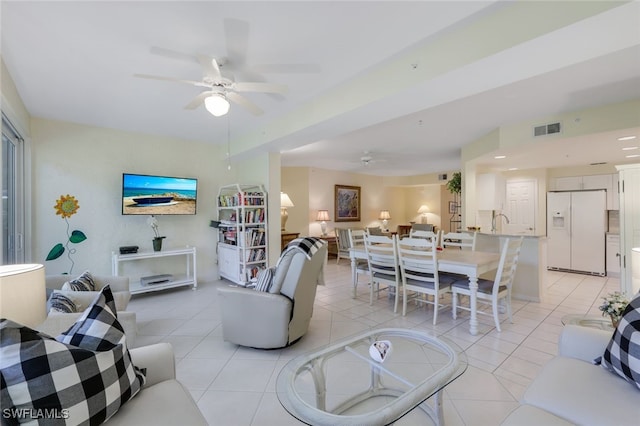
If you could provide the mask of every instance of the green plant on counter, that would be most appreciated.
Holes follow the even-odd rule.
[[[451,180],[448,181],[446,185],[448,190],[453,194],[460,194],[461,192],[461,172],[455,172],[452,176]]]

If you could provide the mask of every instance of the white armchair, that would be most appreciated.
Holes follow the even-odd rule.
[[[232,286],[218,288],[222,318],[223,340],[243,346],[268,349],[284,347],[295,342],[307,332],[312,314],[317,284],[322,272],[327,252],[326,244],[308,259],[305,253],[297,251],[284,252],[281,256],[281,260],[290,257],[278,264],[270,293]],[[280,289],[273,292],[273,288]]]

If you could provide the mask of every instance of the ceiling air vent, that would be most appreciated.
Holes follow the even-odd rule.
[[[561,129],[561,123],[557,122],[559,123],[552,123],[544,125],[534,127],[534,137],[542,136],[551,134],[560,133]]]

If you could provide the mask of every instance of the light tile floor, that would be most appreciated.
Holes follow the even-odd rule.
[[[404,327],[446,336],[466,350],[470,367],[461,377],[446,387],[444,395],[445,424],[473,426],[498,425],[514,409],[527,386],[546,362],[557,353],[557,339],[562,327],[561,317],[569,313],[600,315],[598,308],[602,296],[619,288],[619,279],[554,272],[546,272],[546,294],[540,303],[512,300],[514,324],[503,318],[501,334],[495,329],[492,317],[479,316],[479,335],[469,335],[468,313],[460,310],[457,321],[452,319],[450,307],[440,312],[437,325],[432,325],[432,307],[415,306],[411,304],[406,316],[394,313],[392,300],[383,295],[370,307],[367,284],[358,285],[358,298],[352,299],[349,262],[330,260],[325,275],[327,285],[318,287],[314,311],[309,331],[299,342],[288,348],[267,351],[240,347],[223,341],[216,287],[230,284],[226,281],[200,283],[196,291],[186,288],[134,296],[127,309],[137,312],[138,330],[136,346],[164,341],[172,344],[175,352],[178,379],[189,389],[209,423],[230,426],[255,425],[301,425],[280,406],[275,391],[276,377],[285,363],[298,354],[367,329],[385,327]],[[402,425],[429,425],[431,421],[419,410],[415,410],[395,424]]]

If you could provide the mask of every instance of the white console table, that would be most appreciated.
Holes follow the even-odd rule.
[[[120,263],[147,259],[162,258],[170,256],[186,256],[186,273],[181,275],[173,275],[170,281],[155,284],[143,285],[138,281],[130,282],[130,294],[136,294],[157,291],[170,288],[192,285],[194,290],[197,288],[196,247],[186,247],[188,248],[148,252],[144,252],[129,254],[120,254],[112,251],[112,273],[115,277],[119,275]]]

